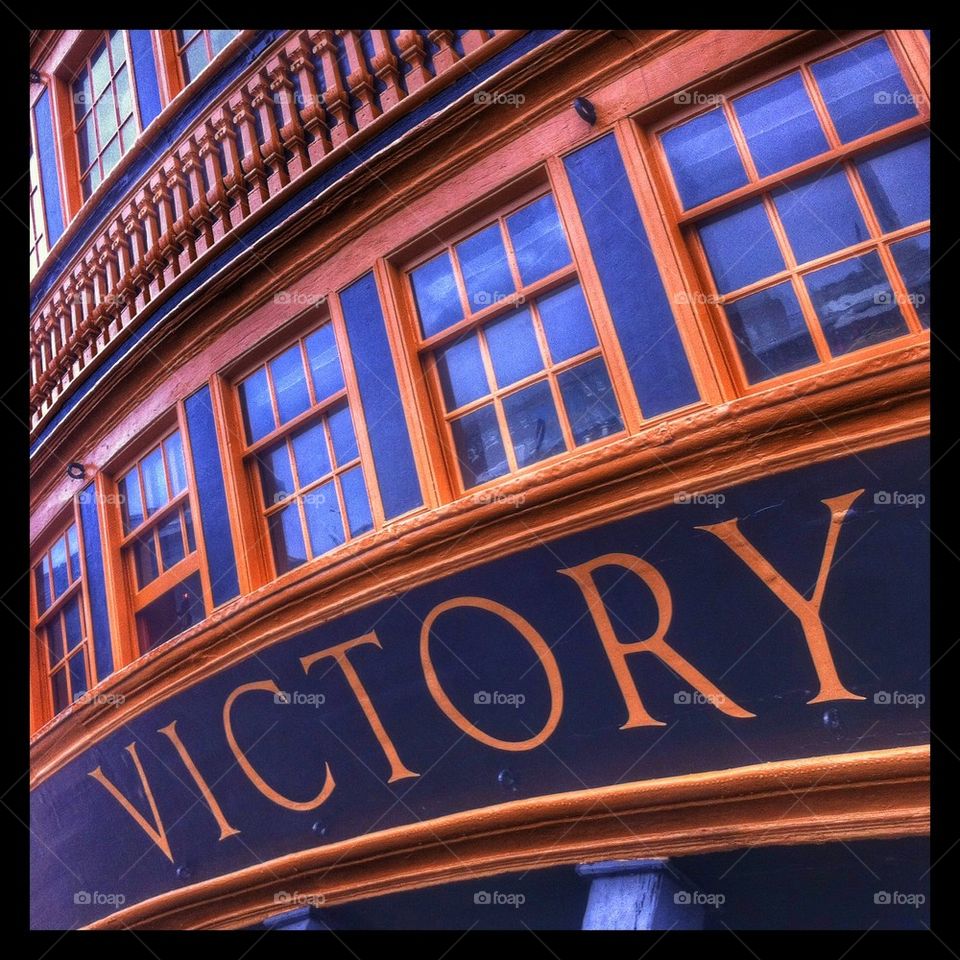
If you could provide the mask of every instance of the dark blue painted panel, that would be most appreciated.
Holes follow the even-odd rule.
[[[149,30],[130,30],[128,32],[133,61],[134,75],[142,125],[144,129],[158,116],[162,109],[154,50]]]
[[[217,434],[209,385],[205,386],[186,400],[185,405],[192,457],[209,575],[214,606],[218,606],[239,595],[239,586],[234,545],[230,525]]]
[[[340,293],[342,309],[360,393],[385,516],[389,519],[421,505],[423,500],[392,356],[389,345],[376,283],[371,271]]]
[[[107,605],[107,594],[102,549],[102,543],[95,486],[91,483],[79,494],[81,533],[85,558],[87,595],[90,607],[90,616],[97,677],[100,682],[111,674],[114,668],[111,634]]]
[[[46,89],[34,105],[34,120],[36,128],[38,160],[41,181],[49,247],[53,246],[64,230],[64,224],[57,172],[55,143],[49,93]]]
[[[282,640],[150,709],[42,782],[32,793],[33,925],[57,927],[84,925],[116,908],[110,901],[77,903],[78,891],[121,896],[128,905],[182,885],[176,867],[185,865],[195,883],[293,852],[379,830],[499,803],[574,790],[779,760],[928,743],[929,535],[928,444],[920,439],[774,475],[554,539],[409,590]],[[438,603],[469,595],[503,604],[527,620],[552,650],[563,685],[563,712],[548,742],[530,750],[505,752],[462,733],[437,706],[426,685],[419,650],[421,624]],[[662,575],[673,600],[666,642],[754,717],[736,718],[693,696],[689,685],[649,653],[630,655],[628,666],[644,706],[665,725],[623,728],[627,709],[582,594],[561,570],[613,552],[642,557]],[[514,629],[485,610],[444,613],[435,624],[431,655],[441,687],[468,721],[495,737],[523,741],[542,728],[550,708],[544,670]],[[716,536],[697,528],[739,518],[740,531],[789,583],[808,597],[821,563],[830,515],[822,500],[862,490],[842,524],[820,611],[842,684],[864,699],[809,703],[819,687],[801,626],[765,584]],[[621,644],[649,637],[659,619],[652,593],[635,575],[611,566],[595,577]],[[324,659],[305,674],[299,660],[374,631],[379,641],[347,653],[404,765],[421,776],[387,783],[390,767],[341,669]],[[243,694],[233,708],[234,733],[256,770],[275,791],[302,802],[318,794],[328,762],[337,786],[319,809],[298,812],[275,804],[255,789],[229,752],[221,720],[225,700],[239,685],[273,680],[287,699],[262,691]],[[127,745],[135,742],[171,846],[172,863],[89,773],[98,767],[149,820],[150,813]],[[241,832],[224,839],[170,741],[157,731],[172,722],[232,826]]]
[[[608,135],[565,157],[565,165],[605,295],[643,415],[647,419],[699,400],[699,395],[664,286],[613,134]]]
[[[135,348],[139,341],[205,282],[229,264],[233,259],[355,168],[361,166],[395,140],[522,55],[542,44],[559,31],[553,30],[531,31],[459,80],[447,86],[433,98],[400,119],[382,133],[351,153],[339,164],[295,194],[272,214],[246,231],[238,230],[226,249],[146,321],[138,326],[120,348],[109,356],[70,396],[29,449],[32,457],[55,429],[114,366]],[[31,301],[31,313],[35,310],[55,279],[55,275],[45,275],[45,280]],[[125,179],[125,186],[109,204],[98,204],[97,209],[104,216],[132,184]],[[75,250],[72,245],[59,261],[65,263]],[[262,48],[259,44],[249,54],[253,56]],[[169,146],[173,141],[165,134],[165,142]]]

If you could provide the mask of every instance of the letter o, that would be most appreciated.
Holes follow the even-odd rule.
[[[494,748],[507,751],[524,751],[533,749],[546,741],[558,724],[563,711],[563,687],[558,665],[549,647],[536,630],[520,615],[506,606],[481,597],[459,597],[441,603],[434,607],[423,622],[420,637],[420,657],[427,686],[437,705],[457,727],[478,741]],[[469,721],[456,707],[442,688],[431,660],[429,650],[430,632],[434,623],[444,612],[461,607],[471,607],[485,610],[498,616],[516,629],[532,648],[545,672],[550,692],[551,706],[548,718],[538,734],[523,741],[505,741],[489,735]]]

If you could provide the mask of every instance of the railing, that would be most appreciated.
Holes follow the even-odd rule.
[[[267,202],[300,179],[334,149],[450,69],[503,31],[471,30],[309,30],[291,34],[271,48],[258,65],[210,108],[201,121],[140,180],[89,238],[31,317],[30,358],[30,428],[35,434],[75,379],[139,322],[150,303]]]

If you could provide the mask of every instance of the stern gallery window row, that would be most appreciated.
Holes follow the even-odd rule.
[[[925,103],[885,36],[812,60],[710,106],[646,131],[671,192],[662,205],[675,219],[696,270],[686,285],[707,292],[718,333],[713,347],[733,370],[737,393],[755,389],[898,338],[921,335],[929,323],[929,157]],[[626,373],[630,346],[617,340],[599,287],[591,279],[591,252],[577,239],[577,207],[543,186],[447,239],[402,268],[401,323],[422,376],[453,489],[467,492],[497,479],[628,433],[645,422]],[[340,317],[326,313],[229,380],[236,427],[222,430],[227,443],[235,446],[273,577],[280,576],[384,524],[362,406]],[[138,654],[161,644],[211,613],[211,587],[196,523],[198,506],[182,421],[171,426],[111,478],[119,505],[119,549]],[[96,683],[75,516],[34,563],[35,628],[49,713],[57,713]]]

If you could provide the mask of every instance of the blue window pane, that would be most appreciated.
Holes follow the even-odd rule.
[[[700,226],[700,235],[719,293],[727,293],[769,276],[785,268],[784,263],[775,239],[763,202],[758,200],[707,220]]]
[[[518,467],[523,467],[562,452],[566,449],[549,382],[541,381],[505,398],[503,404]]]
[[[484,331],[489,348],[497,384],[501,387],[507,386],[543,369],[544,364],[529,307],[509,314],[485,326]]]
[[[46,630],[46,636],[50,665],[54,666],[65,656],[64,639],[60,616],[55,616],[50,622]]]
[[[134,541],[133,550],[138,587],[141,589],[158,577],[160,570],[152,531]]]
[[[536,302],[553,363],[558,363],[598,346],[596,333],[579,283],[574,283],[546,296],[539,298]]]
[[[132,468],[121,480],[118,485],[118,489],[123,509],[125,532],[128,532],[141,524],[144,518],[137,468]]]
[[[239,392],[246,436],[248,443],[253,443],[270,433],[276,428],[265,368],[261,368],[240,383]]]
[[[287,443],[283,441],[277,445],[257,455],[263,491],[265,505],[269,507],[282,501],[292,494],[295,490]]]
[[[411,273],[414,296],[424,337],[429,337],[443,330],[462,319],[463,312],[450,258],[449,252],[445,251],[438,256],[419,267]]]
[[[67,568],[67,552],[64,538],[60,538],[54,544],[50,553],[51,561],[54,596],[58,597],[67,589],[69,582]]]
[[[140,466],[143,481],[144,495],[148,517],[152,515],[168,501],[168,492],[161,451],[159,447],[144,458]]]
[[[137,614],[136,618],[141,650],[145,652],[167,641],[203,619],[204,615],[204,607],[201,582],[199,573],[194,573],[155,600]]]
[[[786,231],[797,262],[803,263],[866,240],[868,232],[850,187],[846,172],[841,169],[822,177],[806,179],[792,187],[776,192],[774,201]]]
[[[73,701],[75,702],[85,693],[88,688],[86,673],[85,657],[84,653],[81,649],[69,660],[70,680]]]
[[[278,413],[281,424],[287,422],[308,409],[311,406],[305,376],[301,351],[299,344],[295,344],[268,363],[276,395]]]
[[[184,543],[179,509],[173,515],[161,521],[157,529],[160,546],[161,562],[164,570],[168,570],[185,557]]]
[[[929,138],[924,138],[899,147],[869,156],[859,161],[857,165],[865,187],[882,229],[887,232],[930,218],[930,177]]]
[[[334,454],[337,466],[341,466],[355,459],[359,456],[355,432],[353,426],[351,414],[348,406],[344,405],[331,412],[328,418],[328,422]]]
[[[35,569],[35,576],[36,594],[38,609],[40,613],[46,610],[49,606],[52,600],[48,558],[45,556]]]
[[[361,467],[357,466],[341,475],[340,479],[343,498],[346,508],[348,523],[351,536],[355,537],[373,528],[373,521],[363,475]]]
[[[793,73],[776,82],[763,87],[734,101],[734,107],[759,176],[763,177],[805,160],[827,150],[828,144],[799,73]]]
[[[603,358],[597,357],[558,375],[558,382],[573,435],[575,445],[579,446],[622,431],[624,427]]]
[[[930,321],[930,240],[929,232],[894,243],[890,248],[905,285],[921,322],[924,326],[929,327]]]
[[[332,323],[327,323],[304,339],[313,381],[315,396],[318,403],[326,399],[344,388],[344,381]]]
[[[552,195],[548,194],[507,217],[506,222],[518,265],[522,284],[527,285],[552,273],[571,262],[571,256]]]
[[[83,641],[83,634],[79,598],[75,596],[65,604],[63,609],[66,640],[68,651],[72,650]]]
[[[337,494],[333,480],[320,486],[303,495],[303,503],[310,540],[312,556],[319,556],[342,544],[345,538]]]
[[[292,443],[300,488],[304,487],[330,473],[331,467],[325,432],[321,420],[293,434]]]
[[[787,281],[726,305],[726,312],[749,383],[756,383],[816,363],[818,356],[791,283]]]
[[[435,355],[437,368],[447,409],[453,410],[489,393],[489,388],[476,333],[469,335],[438,351]]]
[[[725,116],[720,108],[716,108],[663,134],[661,138],[679,195],[684,208],[691,208],[747,184],[747,175],[739,156]]]
[[[457,245],[456,250],[468,296],[469,307],[474,312],[499,302],[514,292],[515,288],[506,255],[499,223],[495,223]]]
[[[74,523],[68,528],[67,535],[67,541],[68,545],[70,577],[72,582],[75,582],[81,575],[80,557],[77,528]]]
[[[846,143],[916,115],[918,111],[885,39],[878,37],[813,65],[812,70],[841,142]]]
[[[179,430],[170,436],[164,443],[164,448],[172,491],[172,495],[176,495],[185,490],[187,485],[182,443]]]
[[[51,680],[55,712],[59,713],[69,705],[67,688],[66,673],[66,668],[57,671],[52,675]]]
[[[184,523],[186,531],[187,541],[187,549],[188,553],[192,553],[196,548],[194,532],[192,521],[192,514],[189,505],[185,505],[183,509],[184,519]]]
[[[805,276],[806,284],[832,354],[836,356],[907,333],[907,327],[877,253],[869,253],[814,272]]]
[[[464,487],[469,488],[503,475],[509,470],[495,410],[492,405],[487,405],[452,422],[451,427]]]
[[[268,520],[275,563],[278,575],[286,572],[306,562],[306,553],[298,505],[294,503],[271,515]]]

